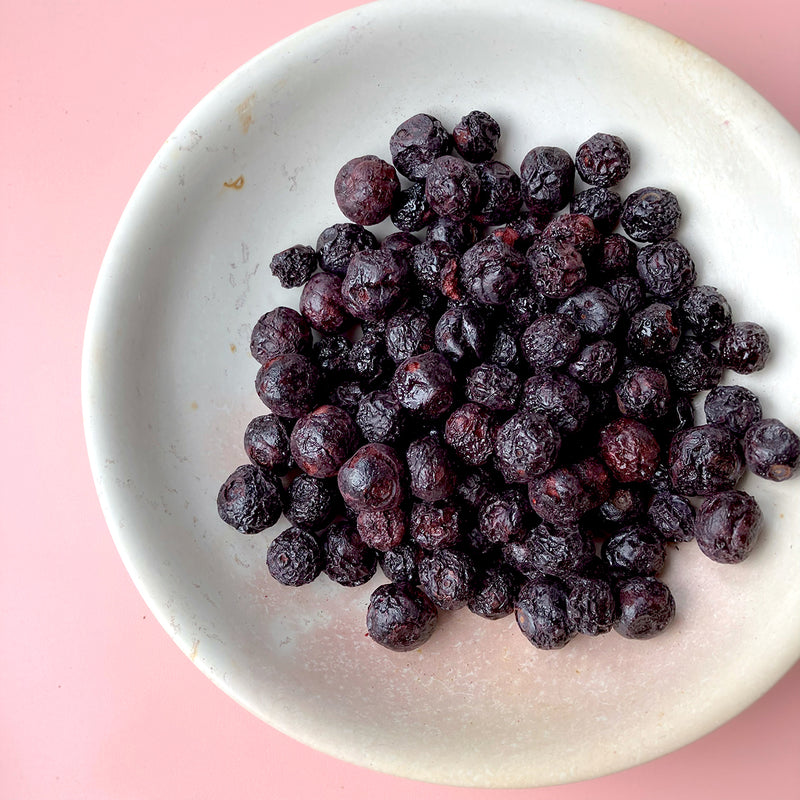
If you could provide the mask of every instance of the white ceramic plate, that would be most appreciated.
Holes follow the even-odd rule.
[[[489,623],[464,611],[445,615],[435,638],[416,652],[394,655],[364,637],[367,596],[382,579],[349,591],[323,578],[301,590],[282,588],[267,575],[263,558],[274,531],[251,537],[238,535],[218,520],[214,501],[220,482],[245,459],[240,440],[247,421],[264,410],[252,388],[256,365],[247,351],[251,325],[275,304],[297,304],[298,291],[282,291],[267,269],[272,253],[298,242],[314,243],[321,229],[342,219],[332,195],[333,176],[346,159],[369,152],[388,157],[388,138],[398,123],[419,110],[437,115],[449,128],[474,107],[492,112],[504,130],[499,157],[517,167],[530,146],[554,143],[570,151],[595,131],[617,132],[631,145],[634,167],[622,190],[660,184],[677,192],[685,213],[679,236],[693,252],[702,281],[716,285],[729,297],[736,317],[766,323],[775,354],[767,370],[741,381],[762,396],[766,413],[799,427],[800,360],[793,353],[800,285],[800,144],[797,133],[759,96],[717,63],[668,34],[604,8],[575,1],[386,0],[334,17],[292,36],[249,62],[210,93],[170,136],[137,187],[108,249],[91,306],[84,353],[84,402],[87,439],[100,500],[119,551],[140,592],[181,649],[224,691],[271,725],[324,752],[376,769],[431,781],[478,786],[534,786],[588,778],[628,767],[673,750],[728,720],[770,687],[800,655],[800,481],[774,484],[749,478],[743,486],[757,495],[768,524],[750,560],[735,567],[712,564],[691,543],[672,553],[666,576],[678,603],[678,618],[665,635],[634,643],[612,633],[596,640],[580,637],[560,652],[536,652],[516,630],[513,618]]]

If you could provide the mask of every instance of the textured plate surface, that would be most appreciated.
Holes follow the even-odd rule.
[[[265,548],[278,529],[253,537],[238,536],[219,521],[214,507],[218,485],[244,459],[240,440],[247,421],[264,410],[252,388],[256,367],[248,352],[250,327],[260,314],[278,304],[297,305],[298,292],[283,291],[268,271],[271,254],[297,242],[313,244],[322,228],[342,219],[332,197],[332,179],[342,162],[366,152],[388,158],[388,139],[398,122],[423,109],[451,127],[472,108],[488,110],[504,130],[499,157],[516,167],[534,145],[556,144],[571,152],[596,130],[618,133],[631,145],[634,166],[621,191],[663,184],[679,196],[685,213],[679,236],[694,255],[701,281],[718,286],[729,297],[736,318],[763,322],[771,333],[774,357],[766,371],[738,380],[762,396],[766,416],[777,416],[796,429],[800,421],[800,361],[793,354],[800,276],[799,136],[763,99],[717,63],[668,34],[603,8],[578,2],[382,1],[318,23],[257,56],[210,93],[170,136],[143,177],[121,219],[100,272],[86,332],[83,379],[86,435],[101,504],[121,555],[142,595],[181,649],[223,690],[273,726],[328,753],[369,767],[426,780],[474,786],[533,786],[584,779],[631,766],[686,744],[734,716],[773,684],[800,655],[800,484],[745,480],[743,488],[756,494],[768,521],[761,542],[749,561],[734,568],[713,564],[691,542],[672,553],[665,579],[677,597],[678,617],[666,634],[650,641],[580,637],[561,652],[537,652],[518,633],[512,618],[490,624],[464,611],[443,616],[439,631],[425,647],[408,654],[391,654],[365,638],[364,612],[369,594],[381,580],[348,591],[323,578],[301,591],[281,587],[265,573]]]

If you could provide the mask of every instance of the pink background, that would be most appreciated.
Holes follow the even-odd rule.
[[[90,295],[107,243],[138,178],[174,126],[212,87],[251,56],[299,28],[358,3],[348,0],[294,0],[288,3],[193,0],[110,2],[98,0],[6,0],[0,7],[1,196],[0,229],[0,362],[5,368],[0,395],[2,532],[0,569],[0,799],[31,798],[313,798],[438,798],[529,797],[536,800],[587,798],[749,798],[760,792],[772,798],[800,798],[800,664],[752,708],[705,738],[655,762],[591,782],[547,789],[493,792],[439,787],[372,773],[312,751],[257,721],[211,684],[172,643],[137,594],[113,546],[95,496],[84,445],[79,395],[80,353]],[[654,23],[695,44],[740,74],[800,128],[800,49],[795,41],[800,19],[795,0],[620,0],[604,3]]]

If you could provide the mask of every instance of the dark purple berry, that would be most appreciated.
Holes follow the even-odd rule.
[[[748,468],[755,474],[763,478],[778,482],[791,478],[796,471],[800,457],[800,437],[776,418],[758,420],[746,430],[743,441],[744,454]]]
[[[455,489],[457,482],[456,464],[446,447],[434,437],[426,436],[411,443],[407,449],[406,458],[411,492],[415,497],[428,502],[436,502],[445,499],[451,495]]]
[[[434,330],[430,317],[426,312],[413,308],[409,308],[397,312],[387,320],[385,334],[386,349],[389,356],[396,364],[408,358],[432,350],[434,346]]]
[[[677,240],[671,238],[640,248],[637,257],[637,272],[647,290],[658,297],[665,298],[678,298],[692,286],[696,277],[695,265],[687,249]]]
[[[406,415],[401,405],[392,393],[387,391],[376,390],[363,397],[359,403],[355,416],[355,421],[365,439],[370,442],[394,445],[399,441],[405,432],[406,424]]]
[[[563,301],[558,307],[558,313],[570,319],[581,334],[593,338],[601,338],[610,336],[620,320],[620,307],[616,300],[607,292],[599,287],[587,286]]]
[[[513,370],[519,368],[521,361],[521,352],[516,331],[512,325],[502,323],[497,326],[491,345],[488,357],[489,362]]]
[[[521,204],[521,186],[519,177],[509,165],[498,161],[489,161],[476,165],[476,172],[479,178],[480,188],[477,202],[473,214],[473,219],[481,225],[496,225],[508,223],[519,215]]]
[[[740,374],[749,374],[763,369],[770,353],[769,337],[765,329],[756,323],[748,322],[738,322],[730,326],[720,339],[720,353],[723,366]]]
[[[534,370],[562,367],[568,363],[579,350],[581,341],[580,334],[574,322],[563,314],[544,314],[532,322],[521,335],[520,344],[524,357]]]
[[[349,371],[349,358],[352,345],[348,338],[340,334],[330,334],[321,337],[313,346],[313,359],[326,376],[335,376],[339,378],[345,373]]]
[[[620,411],[623,415],[647,422],[664,416],[669,411],[671,400],[671,395],[667,378],[663,372],[655,367],[643,366],[638,366],[625,371],[618,380],[615,387],[615,392],[618,406]]]
[[[469,248],[462,256],[460,267],[462,283],[468,293],[482,303],[490,305],[505,305],[513,294],[522,276],[525,265],[525,259],[520,253],[493,236],[489,236]]]
[[[523,539],[528,531],[526,502],[522,491],[518,489],[507,489],[496,494],[489,495],[480,507],[478,519],[480,532],[487,542],[494,544],[502,544]]]
[[[662,303],[652,303],[634,314],[631,320],[627,335],[627,345],[632,356],[646,362],[661,363],[677,349],[680,340],[681,330],[675,313],[671,307]]]
[[[494,231],[493,235],[497,236],[508,245],[513,247],[524,254],[539,238],[550,217],[549,213],[537,213],[524,211],[502,227]]]
[[[574,575],[567,580],[568,592],[566,604],[567,617],[578,633],[591,636],[596,636],[610,631],[617,616],[616,603],[613,591],[608,581],[599,578]]]
[[[485,162],[492,158],[496,151],[500,133],[500,128],[497,122],[487,113],[480,111],[470,111],[453,129],[453,139],[456,150],[466,160],[472,162]]]
[[[630,639],[649,639],[661,633],[673,620],[675,613],[675,601],[668,587],[655,577],[636,576],[622,581],[617,586],[619,617],[613,627],[621,635]]]
[[[681,299],[680,308],[684,320],[687,326],[697,338],[706,341],[712,341],[717,339],[727,330],[731,323],[731,309],[726,299],[714,286],[692,286]]]
[[[330,522],[337,508],[337,503],[339,496],[336,490],[335,483],[315,478],[305,474],[299,474],[291,483],[288,490],[284,513],[294,526],[313,532],[321,530]]]
[[[458,252],[450,245],[441,241],[427,241],[411,249],[411,267],[415,280],[420,288],[432,292],[440,292],[445,277],[458,271]]]
[[[540,476],[535,477],[528,485],[529,502],[534,511],[546,522],[559,526],[574,523],[588,512],[604,503],[609,497],[611,489],[611,480],[608,472],[601,462],[595,458],[588,458],[583,461],[570,465],[559,466]]]
[[[443,548],[424,556],[419,565],[419,577],[421,588],[437,607],[446,610],[455,610],[466,606],[475,593],[477,578],[477,570],[473,559],[467,554],[458,550]]]
[[[337,475],[340,467],[356,449],[359,437],[358,429],[348,413],[335,405],[323,405],[298,420],[291,434],[291,451],[297,466],[309,475],[319,478],[331,478]]]
[[[599,452],[615,479],[623,483],[634,482],[644,482],[650,480],[658,464],[660,453],[660,447],[652,431],[645,425],[637,420],[622,417],[611,422],[601,430],[599,440]]]
[[[367,510],[359,512],[356,521],[357,532],[364,543],[377,551],[386,552],[398,546],[403,540],[406,533],[406,516],[404,511],[398,508],[379,511]]]
[[[690,541],[694,536],[694,522],[695,516],[694,507],[684,497],[667,492],[659,492],[653,498],[647,513],[648,520],[662,538],[668,541],[677,542]]]
[[[407,583],[391,583],[380,586],[372,592],[367,610],[366,625],[369,636],[380,645],[395,652],[407,652],[415,649],[430,639],[436,627],[438,619],[435,606],[417,587]]]
[[[483,464],[492,456],[495,424],[492,413],[486,408],[474,403],[468,403],[461,406],[451,413],[446,422],[444,432],[445,441],[464,462],[476,466]]]
[[[413,183],[399,192],[395,205],[391,212],[391,220],[395,227],[404,232],[416,232],[428,226],[436,216],[426,200],[424,183]]]
[[[308,413],[315,407],[320,387],[320,373],[316,366],[307,358],[298,354],[288,354],[272,358],[263,365],[258,372],[255,384],[258,396],[273,413],[283,417],[296,418]]]
[[[506,368],[494,364],[486,363],[478,366],[471,370],[466,377],[465,390],[465,396],[469,401],[480,404],[493,411],[512,411],[516,406],[520,391],[520,382],[517,374]]]
[[[613,375],[616,368],[618,355],[616,345],[608,339],[600,339],[584,346],[573,360],[569,363],[567,370],[572,377],[586,384],[598,385],[608,382]]]
[[[392,160],[399,173],[413,181],[424,181],[431,165],[435,159],[451,151],[452,141],[450,135],[438,120],[429,115],[420,113],[413,116],[399,125],[390,138],[389,144]]]
[[[738,440],[727,428],[717,425],[707,424],[678,432],[673,438],[669,450],[669,472],[672,485],[678,493],[690,496],[706,496],[734,488],[744,470],[744,461],[741,447]]]
[[[407,539],[390,550],[383,552],[378,550],[378,558],[380,566],[387,578],[396,583],[405,583],[418,584],[418,566],[423,554],[421,549],[414,543]]]
[[[425,196],[432,210],[439,216],[458,221],[466,219],[477,202],[480,188],[480,182],[474,167],[467,162],[455,156],[444,155],[435,159],[428,169],[425,182]]]
[[[455,506],[448,504],[414,503],[409,520],[409,533],[412,540],[425,550],[436,550],[455,545],[460,539],[462,522],[460,510]]]
[[[527,153],[522,162],[520,171],[523,201],[530,211],[538,213],[554,213],[565,207],[573,193],[575,165],[569,154],[559,147],[536,147]]]
[[[712,560],[725,564],[740,563],[750,554],[760,535],[763,520],[761,511],[755,499],[746,492],[731,490],[715,494],[704,500],[697,513],[694,530],[697,543],[701,551]]]
[[[621,314],[629,318],[633,316],[641,307],[645,298],[644,288],[640,280],[632,275],[621,275],[605,283],[603,288],[616,300],[620,307]]]
[[[460,501],[473,510],[478,510],[482,505],[497,489],[497,483],[485,469],[474,469],[465,472],[460,478],[456,488],[456,495]]]
[[[587,270],[583,259],[579,252],[569,243],[542,240],[533,244],[526,253],[532,283],[538,292],[547,298],[558,299],[566,299],[585,284],[587,276]]]
[[[277,356],[292,353],[308,354],[311,349],[312,338],[309,326],[303,317],[296,310],[280,306],[260,316],[252,331],[250,347],[252,356],[261,364]]]
[[[282,287],[287,288],[299,287],[307,282],[317,267],[317,255],[315,250],[308,246],[297,244],[274,255],[270,264],[270,269],[273,275],[278,278]]]
[[[217,507],[220,518],[226,523],[240,532],[247,534],[254,534],[272,526],[278,521],[282,511],[282,505],[278,483],[254,465],[249,464],[238,467],[222,484],[217,497]]]
[[[549,222],[544,229],[540,241],[571,245],[587,263],[595,257],[602,243],[603,237],[597,230],[591,216],[579,213],[567,213],[556,217]]]
[[[366,226],[378,224],[389,216],[400,190],[400,184],[394,168],[375,155],[366,155],[349,160],[339,171],[334,182],[334,193],[337,204],[344,215],[354,223]]]
[[[438,217],[431,222],[427,229],[426,242],[430,243],[441,242],[446,245],[457,254],[461,254],[477,242],[480,237],[480,229],[473,219],[454,220],[444,217]]]
[[[535,647],[547,650],[560,649],[570,642],[578,632],[567,612],[567,594],[565,585],[558,579],[546,575],[527,581],[520,590],[515,606],[516,621],[521,631]]]
[[[524,383],[520,404],[521,409],[539,412],[545,415],[560,432],[567,434],[574,433],[582,428],[588,417],[590,410],[590,401],[588,396],[572,378],[557,372],[541,371],[530,378]]]
[[[368,392],[358,381],[352,380],[346,380],[330,388],[328,400],[331,404],[336,405],[342,408],[352,415],[356,413],[359,405]]]
[[[723,425],[729,429],[737,436],[742,437],[750,426],[762,419],[762,408],[759,400],[751,391],[741,386],[734,385],[730,386],[720,386],[711,390],[704,401],[704,409],[707,423]]]
[[[710,342],[684,338],[675,352],[666,359],[666,371],[675,388],[680,392],[688,394],[693,394],[716,387],[722,376],[723,370],[719,350]]]
[[[383,239],[380,244],[380,249],[391,251],[399,258],[407,260],[410,256],[410,250],[422,243],[420,239],[407,231],[399,231],[390,234]]]
[[[369,581],[377,570],[377,556],[375,551],[363,542],[353,525],[347,522],[335,522],[323,531],[325,562],[324,571],[329,578],[342,586],[353,587],[361,585]]]
[[[338,223],[325,229],[319,236],[316,246],[320,266],[325,271],[343,277],[346,272],[350,260],[355,253],[364,250],[376,250],[380,246],[374,234],[362,226],[351,223]]]
[[[616,488],[609,497],[598,509],[599,516],[607,522],[617,525],[634,522],[645,514],[646,506],[644,490],[636,485]]]
[[[575,166],[580,177],[587,183],[594,186],[603,187],[614,186],[626,177],[630,169],[630,152],[628,146],[620,137],[605,133],[596,133],[581,145],[576,152]]]
[[[580,573],[595,556],[595,548],[593,540],[576,524],[556,527],[541,523],[533,531],[530,537],[531,556],[534,567],[542,573],[561,578]]]
[[[322,571],[324,560],[323,554],[317,539],[309,532],[296,528],[290,528],[277,535],[267,550],[266,563],[270,574],[281,584],[295,587],[305,585],[316,579]]]
[[[495,437],[495,464],[508,483],[526,483],[534,477],[547,471],[554,465],[560,448],[561,438],[557,429],[544,414],[533,411],[519,411],[498,427]]]
[[[487,568],[478,578],[474,595],[468,602],[468,607],[471,612],[486,619],[493,620],[504,618],[513,612],[515,601],[519,586],[519,581],[515,572],[504,564]]]
[[[289,435],[283,422],[276,415],[262,415],[254,418],[248,425],[244,434],[244,448],[248,457],[253,464],[277,475],[282,475],[287,471],[291,463]]]
[[[611,233],[604,238],[594,266],[599,274],[605,278],[611,278],[634,274],[638,249],[636,245],[621,234]]]
[[[339,276],[324,272],[313,275],[306,284],[301,294],[299,306],[301,313],[311,327],[322,333],[336,333],[350,326],[353,322],[346,308],[342,295],[342,280]]]
[[[408,410],[426,417],[435,418],[447,412],[453,404],[455,377],[447,359],[439,353],[430,351],[404,360],[398,365],[391,382],[392,392],[403,407]]]
[[[409,280],[409,271],[405,261],[397,258],[394,253],[385,250],[363,251],[353,256],[341,285],[341,295],[348,311],[360,320],[373,321],[385,318],[400,306],[406,300]]]
[[[392,373],[394,366],[386,351],[385,337],[383,333],[376,331],[366,331],[362,337],[353,344],[349,356],[349,368],[356,378],[366,384],[373,384],[380,379],[383,375]]]
[[[386,445],[378,443],[369,443],[361,448],[343,464],[338,473],[338,484],[340,492],[347,506],[357,512],[368,510],[382,511],[399,507],[404,497],[403,485],[405,476],[404,466],[393,449]]]
[[[681,211],[677,198],[668,190],[652,187],[645,187],[634,192],[627,197],[624,203],[621,219],[622,228],[631,239],[641,242],[657,242],[670,236],[677,228],[681,218]]]
[[[613,572],[653,576],[662,571],[666,558],[666,547],[664,539],[648,524],[636,523],[622,528],[603,543],[602,556]]]
[[[479,361],[486,355],[487,337],[484,316],[478,308],[470,305],[448,307],[437,322],[434,333],[434,341],[437,350],[444,355],[454,364]]]
[[[622,210],[622,200],[620,195],[606,188],[593,187],[574,195],[570,202],[570,211],[575,214],[582,214],[591,218],[597,231],[602,234],[610,234],[618,224]]]

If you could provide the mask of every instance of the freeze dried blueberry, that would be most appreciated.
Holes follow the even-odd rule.
[[[678,298],[692,286],[696,277],[695,265],[687,249],[676,239],[669,238],[641,248],[637,256],[637,272],[647,290],[658,297],[669,298]]]
[[[660,447],[652,431],[640,421],[623,417],[613,421],[600,431],[599,452],[615,479],[623,483],[648,481],[652,476],[658,463],[660,452]]]
[[[328,375],[339,377],[349,370],[349,358],[351,343],[345,336],[338,334],[330,334],[320,338],[313,346],[313,354],[314,360],[321,370]]]
[[[364,250],[373,250],[378,249],[379,245],[377,238],[369,231],[362,226],[351,223],[337,223],[327,228],[319,235],[316,246],[320,267],[325,271],[343,277],[346,272],[350,260],[355,253]]]
[[[340,492],[347,506],[357,512],[368,510],[382,511],[399,507],[404,497],[403,485],[405,476],[404,466],[393,449],[386,445],[378,443],[370,443],[363,446],[343,464],[338,473],[338,484]]]
[[[484,363],[471,370],[466,377],[465,390],[465,395],[468,400],[484,406],[493,411],[509,411],[515,408],[519,396],[520,388],[519,377],[511,370],[494,364]]]
[[[645,298],[644,288],[640,280],[632,275],[622,275],[605,283],[603,288],[616,300],[620,307],[621,314],[630,318],[641,308]]]
[[[521,409],[539,412],[545,415],[561,433],[574,433],[582,428],[588,417],[590,409],[590,401],[588,396],[572,378],[557,372],[542,371],[528,379],[523,386],[520,404]]]
[[[247,534],[257,533],[275,524],[281,515],[282,506],[278,482],[254,465],[248,464],[239,467],[227,478],[220,488],[217,498],[217,507],[220,518],[226,523],[240,532]]]
[[[677,198],[668,190],[652,187],[646,187],[629,194],[624,203],[620,222],[625,232],[632,240],[643,242],[657,242],[670,236],[677,228],[681,218],[681,211]]]
[[[458,269],[458,252],[450,245],[441,241],[426,241],[411,250],[411,269],[418,286],[422,289],[432,292],[440,292],[443,281],[443,276],[450,275]]]
[[[285,426],[276,415],[262,415],[254,418],[248,425],[244,434],[244,448],[248,457],[253,464],[277,475],[282,475],[287,471],[291,463],[291,457],[288,433]]]
[[[435,502],[446,499],[452,494],[457,483],[456,465],[454,460],[445,446],[432,436],[426,436],[411,443],[407,449],[406,458],[411,492],[415,497],[428,502]]]
[[[453,140],[457,151],[466,160],[472,162],[482,162],[490,160],[496,151],[500,133],[500,128],[497,122],[487,113],[475,110],[469,113],[460,120],[453,129]]]
[[[595,546],[590,537],[576,524],[556,527],[542,523],[532,531],[530,541],[532,562],[536,569],[545,574],[561,578],[580,573],[595,555]]]
[[[418,566],[423,554],[421,549],[414,543],[407,539],[386,552],[378,551],[378,558],[380,566],[386,577],[392,582],[418,584]]]
[[[437,119],[427,114],[420,113],[413,116],[400,124],[390,138],[389,144],[392,160],[399,173],[413,181],[424,181],[431,165],[436,158],[450,152],[452,141],[450,135]]]
[[[765,329],[756,323],[748,322],[737,322],[730,326],[720,339],[720,353],[724,367],[740,374],[748,374],[763,369],[770,353],[769,337]]]
[[[646,422],[664,416],[670,408],[671,395],[667,378],[663,372],[655,367],[645,366],[638,366],[627,370],[620,376],[615,385],[615,393],[619,409],[622,414]]]
[[[477,242],[480,237],[480,230],[477,224],[471,219],[455,220],[444,217],[437,217],[429,224],[426,235],[426,242],[432,243],[439,241],[446,245],[459,255]]]
[[[520,178],[509,165],[498,161],[488,161],[475,167],[480,184],[478,199],[472,216],[475,221],[484,225],[498,225],[510,222],[518,216],[522,202]]]
[[[413,503],[409,522],[409,532],[412,540],[425,550],[436,550],[446,547],[450,547],[459,541],[461,534],[461,514],[456,506],[449,504]]]
[[[540,241],[534,243],[526,253],[532,284],[544,297],[555,299],[563,299],[568,297],[584,285],[587,277],[587,271],[583,258],[573,246],[566,242]]]
[[[462,474],[456,488],[456,494],[460,501],[473,510],[479,509],[482,505],[497,489],[496,483],[487,471],[483,469],[473,469]]]
[[[253,357],[261,364],[276,356],[291,353],[307,354],[311,350],[312,336],[308,323],[298,312],[287,307],[280,306],[261,316],[253,328],[250,345],[250,350]]]
[[[495,464],[508,483],[525,483],[534,477],[547,471],[554,465],[560,448],[561,438],[558,431],[545,415],[534,411],[519,411],[498,427],[495,437]]]
[[[662,445],[662,449],[666,451],[673,436],[680,431],[695,426],[694,409],[690,395],[679,395],[668,409],[665,415],[655,420],[651,424],[657,438]]]
[[[668,541],[677,542],[690,541],[694,536],[694,524],[695,516],[694,507],[684,497],[667,492],[659,492],[653,497],[647,513],[648,520],[662,538]]]
[[[567,370],[572,377],[584,383],[591,384],[603,384],[610,380],[614,373],[617,363],[617,349],[613,342],[606,339],[600,339],[586,345],[568,365]]]
[[[527,153],[522,162],[520,171],[522,187],[522,195],[525,205],[532,211],[553,213],[565,207],[573,193],[575,165],[569,154],[560,147],[536,147]]]
[[[344,215],[354,223],[366,226],[378,224],[389,216],[400,190],[400,185],[394,167],[374,155],[366,155],[352,159],[342,166],[334,180],[334,193],[337,204]]]
[[[630,152],[628,146],[620,137],[605,133],[596,133],[578,147],[575,160],[575,166],[581,178],[590,185],[601,187],[609,187],[618,183],[626,177],[630,169]]]
[[[712,560],[725,564],[740,563],[751,553],[760,535],[763,519],[761,511],[755,499],[745,492],[732,490],[712,495],[704,500],[697,513],[694,530],[697,543],[701,551]]]
[[[349,356],[349,367],[356,378],[366,384],[373,384],[384,375],[393,372],[394,365],[388,357],[386,350],[385,337],[383,333],[369,331],[353,344]]]
[[[577,631],[567,612],[566,590],[564,585],[560,580],[547,576],[541,576],[525,583],[520,590],[515,606],[516,621],[521,631],[535,647],[547,650],[560,649],[570,642],[576,635]]]
[[[454,549],[444,548],[423,557],[419,565],[419,577],[421,588],[437,607],[446,610],[456,610],[465,606],[474,595],[477,576],[477,571],[473,560],[468,554]]]
[[[750,426],[762,419],[762,409],[759,399],[749,390],[744,387],[736,385],[716,387],[709,392],[704,402],[704,409],[707,423],[723,425],[729,429],[737,436],[742,437]]]
[[[617,616],[616,603],[613,591],[608,581],[599,578],[574,575],[567,580],[568,592],[566,606],[569,621],[579,633],[591,636],[596,636],[610,631]]]
[[[424,183],[413,183],[399,192],[395,205],[391,212],[391,220],[395,227],[404,232],[415,232],[421,230],[431,223],[436,216],[426,200]]]
[[[380,645],[395,652],[407,652],[415,649],[429,640],[436,628],[438,617],[435,606],[418,588],[408,583],[391,583],[377,587],[371,594],[367,611],[366,624],[369,636]]]
[[[292,288],[301,286],[307,282],[317,267],[317,254],[313,248],[298,244],[279,252],[272,257],[270,264],[270,269],[273,275],[278,278],[283,288]]]
[[[546,241],[570,245],[579,253],[586,263],[593,259],[602,243],[603,238],[597,230],[591,217],[580,213],[567,213],[554,218],[547,224],[542,233],[541,238],[542,243]]]
[[[471,612],[486,619],[496,620],[506,617],[514,611],[514,603],[519,586],[519,581],[515,572],[504,564],[500,564],[488,568],[479,575],[474,595],[468,602],[468,607]]]
[[[506,321],[509,326],[519,332],[531,325],[538,317],[551,311],[555,306],[555,302],[544,297],[534,290],[524,290],[516,293],[504,307]]]
[[[477,466],[487,462],[492,455],[495,424],[493,416],[489,410],[475,403],[468,403],[461,406],[451,413],[446,422],[444,432],[445,441],[464,462]]]
[[[587,286],[562,302],[558,307],[558,313],[570,319],[582,335],[594,338],[601,338],[609,336],[614,330],[619,322],[620,312],[619,304],[609,293],[599,287]]]
[[[409,411],[414,412],[426,417],[435,418],[447,412],[453,404],[455,377],[447,359],[439,353],[431,351],[404,360],[398,365],[391,382],[391,390],[402,406]]]
[[[684,320],[697,338],[706,341],[711,341],[719,338],[731,324],[731,309],[726,299],[715,287],[703,285],[691,287],[681,299],[680,308]]]
[[[342,586],[353,587],[361,585],[369,581],[377,570],[377,554],[359,536],[354,526],[347,522],[336,522],[327,527],[323,533],[325,561],[324,571],[329,578]]]
[[[493,236],[489,236],[472,246],[463,254],[460,264],[461,281],[467,292],[481,302],[490,305],[502,305],[508,302],[520,281],[526,261],[521,254]]]
[[[543,475],[535,477],[528,485],[529,502],[534,511],[546,522],[555,525],[563,525],[575,522],[589,511],[597,507],[607,500],[611,490],[611,481],[608,472],[596,458],[588,458],[583,461],[570,465],[558,466]]]
[[[675,601],[668,587],[655,577],[636,576],[621,581],[617,588],[618,597],[619,617],[613,628],[623,636],[630,639],[649,639],[662,632],[675,617]]]
[[[602,555],[612,571],[636,575],[657,575],[662,569],[666,559],[666,547],[663,538],[648,524],[636,523],[622,528],[603,543]]]
[[[744,454],[748,468],[755,474],[763,478],[778,482],[791,478],[795,472],[800,460],[800,440],[795,432],[776,419],[770,418],[757,421],[747,429],[743,441]]]
[[[352,415],[356,412],[360,403],[368,392],[357,380],[347,380],[335,385],[331,389],[328,398],[329,402],[342,408]]]
[[[677,349],[680,340],[681,330],[676,316],[672,308],[666,304],[657,302],[646,306],[636,313],[631,319],[627,335],[627,345],[632,356],[646,362],[662,362]]]
[[[591,218],[597,231],[602,234],[610,234],[618,224],[622,210],[622,199],[619,194],[606,188],[598,187],[592,187],[574,195],[570,202],[570,209],[572,213],[585,215]]]
[[[478,520],[480,532],[487,542],[494,544],[520,540],[526,536],[528,530],[525,498],[521,490],[513,488],[505,490],[496,494],[490,494],[480,506]]]
[[[645,514],[646,506],[644,490],[640,487],[635,485],[615,488],[606,502],[599,506],[598,513],[602,519],[616,525],[630,523],[637,520]]]
[[[396,363],[411,357],[433,349],[434,345],[434,329],[429,315],[425,312],[415,308],[409,308],[397,312],[387,320],[385,334],[386,350],[390,358]]]
[[[693,394],[716,387],[722,376],[723,369],[719,351],[712,343],[685,338],[674,353],[667,358],[666,365],[667,374],[678,391],[688,394]]]
[[[437,321],[434,332],[435,348],[454,364],[479,361],[486,355],[486,329],[484,318],[478,308],[467,305],[449,307]]]
[[[501,323],[496,328],[489,352],[488,358],[489,362],[506,368],[515,369],[519,367],[521,353],[516,332],[512,326],[508,324]]]
[[[342,279],[336,275],[323,272],[312,276],[305,286],[301,294],[299,306],[301,314],[313,328],[322,333],[336,333],[351,325],[353,321],[348,312],[342,296]]]
[[[581,341],[579,332],[574,322],[563,314],[544,314],[530,324],[521,336],[520,343],[523,355],[534,370],[560,367],[566,364],[579,350]]]
[[[388,250],[394,253],[397,257],[404,258],[408,257],[411,249],[421,244],[420,239],[407,231],[398,231],[388,235],[381,241],[379,249]]]
[[[523,210],[523,212],[502,227],[495,230],[492,235],[497,236],[507,244],[524,253],[538,240],[551,215],[547,212],[537,213]]]
[[[295,587],[307,584],[316,579],[322,571],[324,560],[321,548],[316,538],[307,531],[296,528],[290,528],[277,535],[267,550],[266,563],[270,574],[281,584]]]
[[[480,187],[480,182],[474,167],[467,162],[455,156],[444,155],[435,159],[428,169],[425,182],[425,196],[432,210],[439,216],[458,221],[467,218],[476,204]]]
[[[376,550],[386,552],[400,545],[406,533],[406,516],[403,510],[395,508],[380,511],[366,510],[359,512],[356,521],[356,527],[359,535],[364,543]]]
[[[400,404],[391,392],[378,390],[368,393],[360,402],[355,415],[355,421],[366,441],[394,445],[399,441],[405,432],[406,424],[405,412]]]
[[[323,405],[307,415],[300,418],[294,427],[291,436],[291,451],[297,466],[309,475],[319,478],[328,478],[336,476],[340,467],[355,450],[359,439],[358,430],[349,414],[335,405]]]
[[[314,408],[319,394],[320,373],[316,366],[307,358],[298,354],[287,354],[272,358],[259,369],[255,383],[258,396],[273,413],[283,417],[296,418],[306,414]]]
[[[341,284],[341,296],[348,311],[360,320],[373,321],[385,318],[406,301],[409,279],[409,271],[405,262],[397,258],[391,251],[379,250],[377,251],[362,251],[354,255],[348,266],[346,274]]]
[[[601,276],[608,278],[634,274],[638,249],[636,245],[621,234],[611,233],[603,238],[598,257],[593,265]]]
[[[706,496],[734,488],[744,470],[743,454],[738,440],[727,428],[717,425],[708,424],[680,431],[673,437],[669,450],[669,473],[672,485],[680,494],[692,496]]]
[[[318,531],[331,521],[337,507],[338,493],[333,482],[318,479],[305,474],[299,474],[291,483],[288,490],[284,513],[294,526],[310,531]]]

